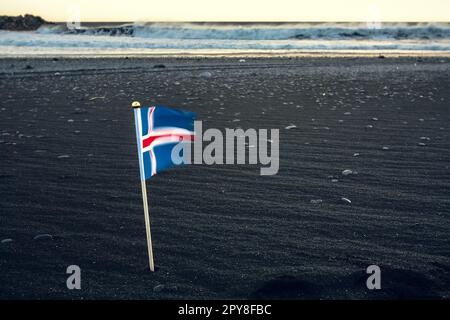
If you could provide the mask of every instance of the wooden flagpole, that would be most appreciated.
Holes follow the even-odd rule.
[[[141,182],[141,186],[143,202],[144,214],[146,231],[149,263],[150,270],[154,273],[154,264],[152,244],[151,234],[150,221],[148,206],[147,193],[145,176],[144,171],[143,156],[141,150],[141,133],[142,131],[139,110],[141,106],[139,102],[136,101],[132,103],[132,107],[134,110],[136,133],[138,148],[139,161]]]
[[[141,185],[143,200],[144,211],[145,221],[146,230],[147,242],[148,249],[149,265],[151,271],[154,272],[154,262],[152,244],[151,234],[150,221],[148,207],[147,195],[146,184],[146,180],[144,179],[142,180],[141,181]]]

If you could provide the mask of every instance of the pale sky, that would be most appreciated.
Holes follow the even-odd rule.
[[[81,21],[450,21],[450,0],[122,0],[116,1],[110,0],[1,0],[0,7],[0,15],[16,15],[28,13],[39,15],[50,21],[72,21],[79,15]]]

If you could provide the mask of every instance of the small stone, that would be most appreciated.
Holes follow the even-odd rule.
[[[154,287],[153,290],[155,292],[160,292],[164,290],[165,286],[163,285],[158,285]]]
[[[36,235],[33,239],[34,240],[53,240],[53,236],[49,234],[38,234],[40,235]]]
[[[156,285],[153,289],[154,292],[173,291],[177,291],[178,289],[179,288],[175,285],[165,285],[159,284],[161,285]]]
[[[385,146],[383,146],[382,149],[385,150],[389,150],[389,147]]]
[[[354,172],[352,170],[348,169],[342,171],[342,175],[346,176],[354,174]]]
[[[212,77],[212,73],[207,71],[203,72],[198,75],[201,77],[208,78]]]
[[[341,200],[349,204],[351,204],[352,203],[350,199],[343,197],[342,196]]]
[[[360,156],[360,153],[354,153],[353,156],[356,157]]]
[[[104,99],[107,97],[105,96],[96,96],[89,98],[89,101],[93,101],[99,99]]]

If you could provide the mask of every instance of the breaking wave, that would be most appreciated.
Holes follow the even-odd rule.
[[[5,56],[45,54],[97,54],[188,53],[229,53],[259,51],[269,52],[296,51],[432,51],[450,52],[450,23],[385,23],[381,25],[360,23],[137,23],[104,25],[97,23],[90,23],[75,29],[69,28],[64,24],[46,25],[33,32],[0,31],[0,54]]]
[[[282,40],[295,39],[302,40],[306,39],[315,40],[323,39],[328,40],[352,39],[373,40],[397,40],[408,39],[412,40],[419,39],[423,40],[444,39],[450,38],[450,23],[386,23],[382,24],[360,23],[259,23],[134,23],[108,26],[96,25],[84,25],[78,28],[68,28],[64,25],[48,26],[42,26],[37,32],[43,34],[70,34],[87,35],[118,36],[157,39],[184,39],[249,40]]]

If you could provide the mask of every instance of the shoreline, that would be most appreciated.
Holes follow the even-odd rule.
[[[311,55],[313,56],[282,57],[274,56],[243,57],[233,56],[222,57],[218,56],[196,57],[184,56],[180,57],[168,56],[154,56],[150,57],[142,56],[133,57],[129,56],[88,57],[48,57],[0,58],[0,78],[17,77],[51,77],[61,75],[78,75],[115,73],[120,74],[139,74],[148,73],[153,74],[170,73],[173,77],[178,73],[190,72],[194,74],[201,71],[232,72],[246,71],[259,73],[262,69],[267,70],[289,71],[290,68],[297,68],[306,74],[319,74],[325,72],[342,72],[347,73],[353,70],[364,70],[368,72],[394,72],[398,71],[411,72],[428,71],[432,72],[447,69],[450,62],[450,57],[434,56],[345,56],[336,57]]]
[[[311,57],[324,58],[345,58],[349,57],[360,58],[378,58],[381,56],[391,58],[429,57],[441,57],[450,58],[450,52],[444,51],[420,51],[384,50],[370,50],[350,51],[332,50],[326,51],[307,50],[291,52],[285,51],[267,52],[263,51],[255,52],[212,52],[170,53],[130,53],[88,53],[90,54],[82,53],[45,53],[41,54],[37,53],[27,54],[10,54],[0,53],[0,59],[45,59],[52,58],[75,59],[96,59],[119,58],[184,58],[189,59],[202,58],[206,59],[211,58],[219,58],[223,59],[232,58],[273,58],[277,59],[288,58],[307,58]]]

